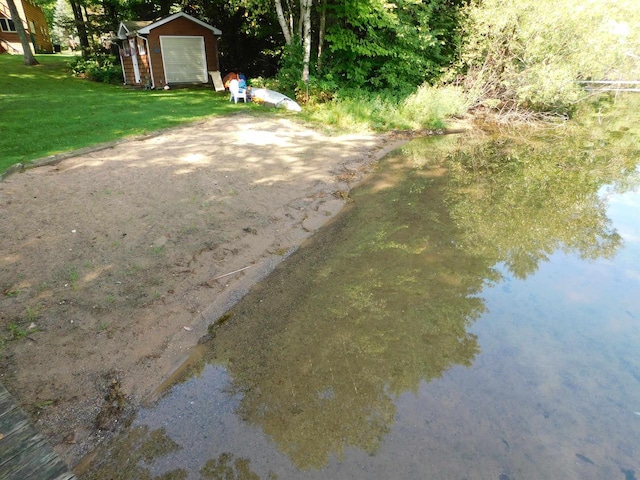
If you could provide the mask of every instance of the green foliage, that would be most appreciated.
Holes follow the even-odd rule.
[[[403,103],[400,112],[403,118],[410,123],[413,128],[441,128],[445,126],[445,120],[449,117],[456,116],[464,114],[469,106],[467,99],[462,89],[458,87],[443,87],[437,88],[424,84],[418,88],[416,92],[407,97]]]
[[[20,340],[28,335],[28,331],[15,322],[10,322],[7,327],[10,334],[10,339],[16,340]]]
[[[65,47],[65,48],[69,46],[69,38],[75,35],[75,23],[71,7],[67,1],[63,0],[57,0],[53,9],[51,21],[49,21],[51,39],[54,44],[58,44]]]
[[[338,90],[338,85],[333,78],[331,74],[320,77],[310,76],[307,85],[303,82],[299,82],[296,92],[296,98],[299,102],[310,106],[322,104],[329,102],[335,98]]]
[[[425,84],[407,96],[391,91],[372,93],[360,90],[341,90],[336,92],[331,102],[317,104],[312,100],[305,109],[306,115],[309,119],[346,131],[409,129],[413,130],[443,128],[450,117],[464,114],[468,105],[467,98],[462,88],[452,87],[435,88]]]
[[[640,155],[640,129],[629,129],[637,115],[640,99],[636,97],[616,104],[600,104],[597,116],[583,108],[579,121],[552,131],[519,128],[516,135],[472,139],[467,147],[451,153],[448,157],[455,187],[448,199],[451,215],[462,229],[459,247],[465,251],[492,257],[501,262],[518,278],[524,278],[538,269],[539,264],[557,250],[570,251],[590,259],[615,255],[623,240],[613,228],[606,214],[606,200],[601,191],[602,186],[611,185],[618,191],[636,188],[640,180],[637,168]],[[633,117],[624,114],[636,112]]]
[[[123,82],[122,68],[118,60],[114,55],[100,54],[95,54],[88,57],[74,57],[69,64],[70,72],[75,76],[88,79],[93,81],[117,85]]]
[[[330,4],[328,8],[331,18],[326,37],[330,54],[326,62],[328,70],[344,85],[356,88],[366,88],[371,90],[412,88],[426,81],[432,81],[438,77],[442,68],[453,59],[456,27],[458,21],[456,3],[437,0],[422,2],[411,0],[400,0],[390,3],[379,0],[350,0]]]
[[[291,43],[284,48],[284,53],[281,60],[280,68],[276,77],[278,84],[280,90],[288,95],[292,95],[301,85],[301,74],[303,62],[303,50],[301,40],[296,37]]]
[[[577,103],[586,96],[578,81],[588,79],[619,79],[636,80],[640,75],[640,31],[633,26],[640,24],[640,13],[634,0],[605,0],[598,2],[583,0],[570,0],[559,2],[548,0],[487,0],[472,2],[466,11],[465,36],[459,64],[454,72],[464,75],[463,82],[466,88],[475,98],[476,104],[510,110],[525,109],[564,115],[572,114]]]
[[[342,90],[337,92],[335,97],[331,102],[315,105],[310,105],[305,108],[305,115],[311,120],[337,129],[341,131],[353,131],[384,130],[390,128],[409,128],[407,123],[403,120],[399,112],[400,100],[388,92],[376,93],[370,93],[365,91],[349,90]]]

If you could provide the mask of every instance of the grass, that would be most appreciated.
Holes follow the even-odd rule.
[[[12,322],[8,324],[8,329],[10,333],[10,339],[18,340],[23,338],[27,336],[28,332],[28,331],[19,325],[15,322]]]
[[[70,56],[57,55],[36,55],[40,65],[33,67],[24,66],[22,56],[0,55],[0,132],[0,173],[12,164],[25,163],[41,157],[170,127],[211,116],[237,111],[236,105],[229,102],[227,95],[203,88],[145,91],[98,83],[72,77],[67,73],[67,66]]]
[[[407,130],[437,129],[446,127],[448,118],[463,115],[469,107],[469,103],[463,90],[453,87],[434,87],[423,85],[407,96],[400,96],[391,92],[370,93],[359,91],[341,92],[333,102],[311,106],[305,109],[304,117],[309,121],[347,131],[364,131],[371,130],[382,131],[396,129]]]
[[[146,91],[98,83],[72,77],[66,69],[72,56],[56,55],[36,55],[40,65],[33,67],[24,66],[22,56],[0,55],[0,132],[0,174],[15,163],[25,163],[50,155],[179,125],[214,115],[222,115],[238,111],[238,105],[229,102],[227,93],[216,93],[210,88],[199,88]],[[399,129],[442,128],[447,117],[463,114],[467,107],[463,92],[454,89],[423,86],[407,97],[390,92],[374,94],[357,91],[338,92],[334,101],[317,105],[306,105],[300,117],[310,122],[344,132]],[[248,104],[251,111],[271,115],[276,111]],[[105,195],[113,193],[107,189]]]

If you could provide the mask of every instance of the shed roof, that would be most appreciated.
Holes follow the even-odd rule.
[[[151,21],[122,21],[118,29],[117,37],[121,39],[126,39],[128,35],[134,34],[144,27],[154,22]]]
[[[183,12],[179,12],[152,23],[139,29],[137,33],[144,34],[149,34],[151,30],[174,20],[178,18],[183,17],[208,29],[212,31],[216,35],[222,35],[222,31],[202,21]]]

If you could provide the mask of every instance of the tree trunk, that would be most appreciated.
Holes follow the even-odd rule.
[[[75,23],[76,28],[79,39],[83,57],[88,56],[89,52],[89,43],[87,31],[85,22],[81,7],[81,6],[78,2],[74,0],[70,0],[71,5],[74,17]]]
[[[326,28],[326,0],[322,0],[320,15],[320,21],[318,39],[318,45],[317,64],[316,62],[318,72],[322,71],[322,57],[324,44],[324,40]]]
[[[12,20],[19,38],[22,45],[24,58],[24,64],[29,66],[38,65],[38,63],[31,50],[31,44],[28,37],[16,6],[14,0],[7,0]]]
[[[286,20],[282,6],[281,0],[275,0],[276,11],[279,23],[281,27],[287,45],[291,44],[292,35],[291,30],[287,21]]]
[[[311,12],[312,0],[300,0],[301,13],[300,11],[302,28],[301,29],[302,33],[303,49],[304,54],[303,61],[302,79],[305,83],[309,81],[309,68],[311,48]]]

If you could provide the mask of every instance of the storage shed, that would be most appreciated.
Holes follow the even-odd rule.
[[[149,88],[162,88],[166,85],[210,83],[209,72],[219,71],[219,62],[217,40],[222,33],[220,30],[183,12],[179,12],[163,19],[151,22],[133,21],[124,21],[120,24],[117,37],[124,80],[125,84]]]

